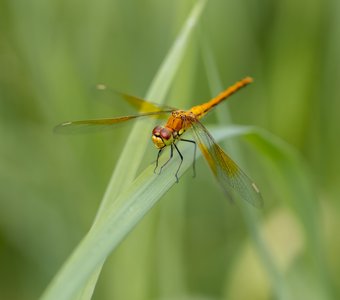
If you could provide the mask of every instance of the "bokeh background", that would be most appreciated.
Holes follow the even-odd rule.
[[[134,111],[110,94],[100,98],[93,87],[101,81],[122,91],[143,97],[151,81],[195,1],[117,0],[82,1],[0,0],[0,299],[36,299],[90,227],[129,130],[129,125],[106,133],[64,136],[52,134],[54,125],[66,120],[124,115]],[[168,98],[168,103],[180,107],[201,103],[212,96],[200,51],[201,40],[210,45],[223,85],[227,86],[247,75],[255,77],[255,83],[230,101],[229,106],[234,123],[261,126],[299,150],[314,199],[304,202],[304,211],[316,210],[311,214],[322,265],[320,269],[313,264],[303,222],[292,206],[285,186],[261,162],[260,154],[241,146],[249,162],[247,170],[261,188],[265,202],[260,226],[276,263],[291,292],[291,299],[335,299],[340,297],[340,241],[338,229],[340,225],[339,124],[340,102],[340,4],[339,0],[285,1],[209,1],[198,29],[192,40]],[[243,216],[238,207],[225,201],[205,164],[199,159],[197,166],[197,178],[193,180],[189,171],[137,227],[110,258],[104,268],[94,294],[94,299],[275,299],[273,288],[252,246]],[[156,151],[150,143],[144,166],[153,161]],[[212,115],[206,123],[215,121]]]

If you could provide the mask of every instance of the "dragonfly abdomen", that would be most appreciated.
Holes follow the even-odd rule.
[[[231,96],[233,94],[240,89],[251,83],[254,80],[250,77],[245,77],[247,78],[242,79],[232,86],[228,88],[222,92],[214,98],[207,102],[202,104],[203,105],[194,106],[191,110],[197,117],[198,119],[202,117],[207,113],[214,107]]]

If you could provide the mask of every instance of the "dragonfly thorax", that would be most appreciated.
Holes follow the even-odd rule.
[[[157,126],[153,129],[152,134],[152,140],[156,147],[159,149],[163,148],[170,145],[174,143],[174,139],[176,138],[177,134],[174,130],[168,127],[161,126]]]

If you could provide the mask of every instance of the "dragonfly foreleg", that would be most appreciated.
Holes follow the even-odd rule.
[[[166,166],[173,157],[173,144],[171,144],[170,147],[170,156],[168,160],[160,167],[160,170],[158,174],[160,174],[165,166]],[[162,150],[165,148],[160,149]]]
[[[154,173],[156,173],[156,168],[157,170],[159,162],[159,158],[164,148],[160,148],[162,149],[159,149],[156,160],[155,168],[154,169]]]
[[[177,170],[175,174],[177,184],[179,182],[178,175],[178,173],[180,169],[183,162],[183,156],[179,150],[176,144],[173,144],[173,145],[177,151],[179,155],[181,160]]]
[[[194,144],[194,149],[193,164],[193,177],[197,176],[196,175],[196,170],[195,166],[196,158],[196,153],[197,145],[195,141],[193,140],[183,139],[181,138],[180,140],[185,142],[189,142],[193,144]]]

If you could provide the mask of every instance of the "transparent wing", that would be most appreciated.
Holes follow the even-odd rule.
[[[99,84],[96,86],[97,90],[102,91],[102,93],[107,93],[112,94],[118,96],[122,98],[131,105],[137,109],[140,113],[159,111],[169,111],[176,110],[176,108],[164,105],[160,105],[143,99],[138,97],[121,92],[107,86],[103,84]]]
[[[64,122],[58,125],[54,129],[54,133],[78,133],[94,131],[113,128],[114,126],[128,121],[134,119],[142,117],[146,117],[161,118],[167,117],[172,110],[167,111],[163,110],[161,111],[157,111],[133,115],[123,116],[115,118],[94,119],[86,120],[72,121]]]
[[[223,150],[219,145],[217,145],[213,138],[206,128],[197,120],[191,123],[193,134],[203,155],[207,161],[214,175],[228,197],[233,201],[235,193],[239,195],[243,199],[247,201],[256,207],[263,207],[263,202],[262,197],[256,185]]]

